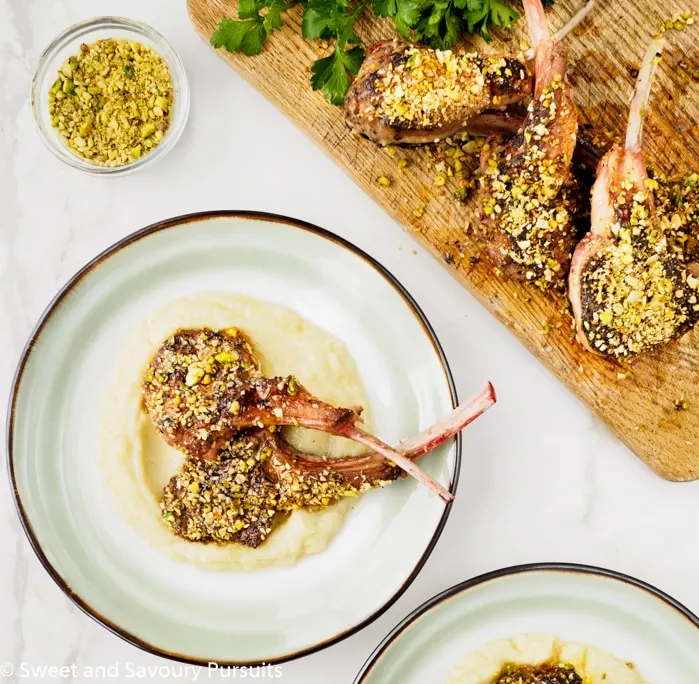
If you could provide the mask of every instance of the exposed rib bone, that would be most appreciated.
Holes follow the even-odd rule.
[[[356,425],[360,413],[355,410],[332,407],[316,399],[296,381],[293,395],[288,393],[290,378],[266,378],[262,377],[257,380],[250,392],[247,388],[236,396],[240,406],[238,414],[226,418],[231,428],[242,429],[251,427],[296,426],[320,431],[349,439],[374,449],[382,458],[392,462],[432,490],[445,502],[451,501],[454,497],[446,488],[429,476],[415,464],[398,451]]]
[[[584,7],[579,10],[562,28],[553,35],[552,40],[555,42],[560,42],[564,39],[582,23],[595,7],[596,0],[589,0]],[[534,58],[534,49],[530,48],[525,54],[525,57],[530,60]]]
[[[631,152],[641,152],[643,123],[650,96],[654,73],[661,59],[664,42],[664,37],[656,37],[652,42],[645,56],[639,74],[634,95],[631,103],[629,115],[625,145],[626,149]]]
[[[316,457],[283,447],[276,454],[280,463],[274,463],[274,459],[268,460],[268,471],[272,477],[275,470],[281,464],[288,464],[299,472],[303,471],[308,474],[329,471],[339,474],[350,484],[357,486],[363,483],[375,483],[392,479],[396,476],[396,469],[392,467],[377,453],[370,453],[359,456],[329,459]],[[436,448],[458,433],[492,407],[497,401],[495,390],[490,382],[481,392],[457,407],[447,416],[420,434],[395,446],[409,459],[417,459]]]
[[[533,51],[533,56],[535,56],[537,49],[544,43],[551,40],[543,5],[541,0],[523,0],[523,4],[528,26],[529,35],[532,43],[531,48]]]

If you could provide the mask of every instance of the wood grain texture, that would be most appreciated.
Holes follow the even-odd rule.
[[[219,50],[219,55],[277,106],[332,157],[367,192],[425,246],[562,381],[590,407],[650,468],[666,479],[680,481],[699,479],[699,329],[666,348],[624,367],[586,352],[574,341],[565,298],[550,298],[534,289],[497,276],[480,246],[471,240],[468,229],[473,216],[473,206],[453,199],[454,178],[442,187],[434,187],[436,150],[423,148],[393,150],[396,156],[350,134],[339,108],[332,107],[309,87],[309,68],[322,53],[321,46],[301,39],[299,10],[287,12],[284,29],[270,37],[261,55],[251,58]],[[571,74],[582,119],[618,132],[623,131],[635,74],[650,39],[660,23],[676,12],[699,11],[699,0],[605,0],[566,43],[569,49]],[[699,25],[686,30],[669,34],[663,65],[658,73],[645,130],[645,153],[653,167],[668,173],[699,171]],[[236,17],[234,3],[229,0],[188,0],[191,21],[206,42],[222,17]],[[500,33],[489,47],[478,38],[467,44],[481,51],[517,52],[523,39],[524,21],[515,32]],[[359,21],[358,32],[366,44],[394,35],[391,23],[370,18]],[[582,0],[558,0],[549,13],[549,26],[556,31],[582,4]],[[393,181],[386,189],[375,182],[382,175]],[[688,410],[676,411],[676,400],[687,400]],[[402,157],[410,163],[402,170],[395,161]],[[424,214],[418,218],[415,209],[424,205]],[[475,156],[467,162],[475,168]]]

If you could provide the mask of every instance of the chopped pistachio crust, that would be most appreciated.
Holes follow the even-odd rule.
[[[143,386],[145,406],[156,427],[168,443],[189,453],[201,453],[208,446],[213,446],[218,436],[217,432],[223,429],[221,418],[227,412],[234,414],[241,408],[231,397],[242,387],[260,375],[259,364],[246,337],[236,327],[222,330],[179,330],[161,346],[147,369]]]
[[[520,89],[530,74],[523,60],[484,57],[474,53],[464,53],[411,46],[407,46],[402,54],[396,54],[385,67],[377,69],[374,87],[378,99],[375,113],[370,106],[366,114],[373,114],[400,128],[413,128],[428,129],[440,126],[446,122],[467,118],[470,112],[479,112],[492,105],[498,105],[496,92],[513,92]]]
[[[670,246],[682,256],[686,262],[693,262],[699,264],[699,174],[695,173],[685,177],[666,178],[658,177],[655,192],[656,212],[661,222],[661,226],[667,235]]]
[[[501,255],[498,261],[514,263],[527,281],[543,288],[560,286],[573,248],[574,230],[572,223],[576,193],[576,186],[567,170],[571,160],[558,155],[558,148],[554,143],[552,130],[558,126],[557,119],[573,116],[561,77],[557,76],[530,105],[527,123],[521,135],[509,144],[497,149],[489,156],[481,182],[483,199],[482,208],[484,222],[493,224],[483,230],[505,236],[499,242]]]
[[[263,542],[271,531],[277,511],[278,495],[275,486],[267,480],[261,467],[261,461],[269,454],[259,447],[259,440],[243,438],[229,443],[219,454],[215,461],[207,461],[189,456],[165,488],[161,505],[164,521],[169,524],[175,534],[191,541],[204,542],[228,542],[235,541],[254,547]]]
[[[168,443],[190,455],[165,488],[161,505],[164,521],[170,525],[175,534],[191,541],[224,543],[235,542],[254,547],[262,543],[273,530],[278,514],[304,507],[323,507],[385,483],[387,477],[398,477],[398,470],[381,468],[368,477],[349,470],[347,475],[326,467],[322,461],[313,461],[304,468],[296,464],[297,453],[283,441],[274,428],[258,424],[261,415],[241,421],[250,429],[236,435],[235,420],[252,414],[259,400],[269,409],[275,420],[283,420],[285,403],[309,405],[315,414],[324,408],[292,378],[263,378],[249,341],[237,327],[222,330],[200,329],[178,330],[160,346],[146,371],[143,388],[145,406],[157,429]],[[332,419],[343,419],[349,410],[327,407]],[[262,400],[257,395],[258,389],[265,391]]]
[[[653,180],[649,180],[646,188],[640,189],[628,180],[610,192],[614,200],[615,222],[612,226],[612,241],[593,260],[582,276],[581,289],[583,312],[583,329],[591,345],[601,353],[621,357],[638,354],[668,342],[699,319],[698,280],[687,271],[683,254],[671,247],[666,234],[654,211],[652,192],[659,185]]]
[[[492,684],[584,684],[582,677],[576,673],[573,666],[564,664],[543,664],[538,666],[508,665]]]
[[[270,433],[268,438],[263,432],[255,432],[227,443],[213,462],[189,456],[166,487],[161,504],[164,521],[171,526],[174,533],[190,541],[227,543],[236,542],[253,547],[259,546],[273,530],[277,514],[288,512],[304,507],[321,507],[330,505],[345,497],[354,497],[367,490],[384,484],[384,480],[364,481],[358,485],[346,481],[341,474],[325,468],[307,474],[276,455],[277,436]],[[267,472],[270,461],[273,467]]]
[[[363,478],[361,483],[348,482],[341,473],[328,469],[310,473],[294,467],[292,463],[287,462],[283,463],[279,462],[277,456],[272,454],[272,463],[275,467],[274,475],[279,493],[279,509],[289,511],[304,507],[322,507],[330,505],[346,497],[355,497],[368,490],[386,484],[387,480],[368,480]]]
[[[82,44],[78,55],[71,57],[63,63],[50,90],[48,103],[51,123],[74,153],[96,163],[105,166],[120,166],[145,155],[160,143],[169,126],[173,99],[172,79],[166,61],[150,47],[124,39],[104,39],[88,45]]]

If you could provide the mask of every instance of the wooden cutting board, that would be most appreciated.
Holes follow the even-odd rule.
[[[565,298],[551,299],[531,287],[510,282],[495,273],[483,251],[469,236],[468,227],[473,216],[473,205],[454,200],[455,178],[449,177],[444,187],[434,185],[445,152],[426,148],[384,150],[351,134],[345,124],[341,109],[330,105],[309,87],[309,70],[313,61],[324,54],[321,45],[305,41],[300,34],[300,10],[287,11],[283,30],[272,35],[260,56],[250,57],[217,51],[243,77],[263,93],[319,145],[378,203],[410,232],[580,398],[657,474],[672,481],[699,479],[699,329],[668,348],[636,361],[632,366],[622,366],[586,352],[574,342]],[[650,38],[661,22],[677,12],[699,11],[699,0],[603,0],[590,18],[565,42],[569,48],[572,81],[583,120],[621,133],[637,70]],[[646,123],[646,153],[655,168],[672,174],[699,170],[699,24],[669,35],[664,61],[654,87],[651,110]],[[236,17],[235,4],[229,0],[188,0],[191,21],[206,42],[222,17]],[[476,49],[503,53],[518,51],[525,34],[523,20],[516,31],[499,33],[489,47],[480,39],[469,39]],[[358,32],[367,45],[395,34],[389,22],[367,17],[359,22]],[[583,0],[557,0],[549,15],[549,26],[555,31],[583,4]],[[460,161],[475,169],[477,154]],[[392,181],[388,188],[376,183],[381,175]],[[678,411],[675,404],[686,400],[688,409]],[[406,159],[409,165],[401,169],[396,161]]]

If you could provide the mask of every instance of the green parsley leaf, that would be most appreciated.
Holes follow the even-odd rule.
[[[352,11],[346,0],[308,0],[305,9],[302,24],[302,33],[305,38],[312,39],[323,39],[328,40],[334,38],[343,43],[360,44],[361,40],[356,35],[353,28],[357,16],[363,9],[365,5],[361,4]]]
[[[283,25],[281,13],[295,4],[294,0],[290,2],[283,0],[240,0],[238,4],[238,14],[239,20],[223,19],[209,41],[216,48],[224,47],[230,52],[242,52],[247,55],[255,55],[260,53],[264,42],[269,34],[276,30],[281,29]],[[268,11],[263,15],[260,11],[266,8]]]
[[[255,22],[243,36],[241,46],[241,50],[245,55],[252,56],[260,53],[263,44],[267,36],[267,32],[263,23]]]
[[[211,43],[214,48],[224,47],[230,52],[242,52],[247,55],[254,55],[260,52],[267,33],[261,19],[250,19],[239,21],[228,19],[223,19],[211,38]]]
[[[323,39],[328,39],[332,37],[332,22],[328,16],[310,5],[305,8],[302,23],[302,33],[303,37],[310,40]]]
[[[353,75],[357,75],[365,57],[365,52],[361,46],[356,46],[345,52],[344,58],[345,64],[349,72]]]
[[[261,0],[240,0],[238,4],[238,19],[258,19],[260,15],[260,10],[265,6],[265,2]]]
[[[281,12],[286,8],[281,5],[274,5],[269,8],[269,12],[264,17],[263,24],[268,34],[283,27],[283,22],[281,16]]]
[[[395,16],[397,12],[397,0],[372,0],[372,8],[377,17]]]
[[[520,18],[519,14],[500,0],[467,0],[467,11],[464,16],[469,32],[474,33],[478,30],[486,41],[490,42],[492,39],[489,29],[490,25],[502,28],[511,28],[512,24]]]
[[[356,75],[364,59],[364,51],[361,47],[357,46],[347,51],[342,46],[338,44],[332,54],[325,58],[316,61],[311,68],[311,83],[313,90],[321,90],[326,98],[334,105],[341,105],[350,83],[349,74]]]
[[[311,69],[311,83],[313,90],[321,90],[326,98],[336,105],[342,104],[350,83],[350,75],[356,75],[364,58],[364,50],[357,44],[361,42],[354,30],[354,23],[358,14],[365,8],[364,3],[352,8],[347,0],[307,0],[302,23],[302,35],[309,39],[336,40],[335,49],[330,55],[315,62]],[[349,43],[356,46],[351,49],[345,48]]]
[[[372,0],[372,8],[377,17],[384,17],[388,16],[393,18],[397,29],[400,35],[407,39],[412,39],[412,27],[418,22],[420,15],[420,7],[419,0]]]
[[[492,26],[510,28],[519,18],[519,14],[506,4],[505,0],[439,0],[432,2],[425,0],[417,0],[419,9],[419,19],[414,24],[414,37],[440,49],[447,49],[452,47],[460,35],[466,30],[472,33],[479,32],[487,42],[493,39],[488,29]]]
[[[438,49],[446,49],[452,47],[464,29],[463,12],[458,9],[452,0],[439,0],[435,2],[430,2],[426,0],[420,0],[420,17],[415,26],[415,40],[423,41]]]

